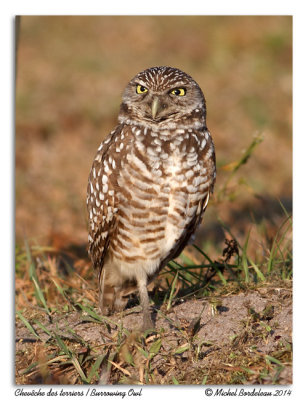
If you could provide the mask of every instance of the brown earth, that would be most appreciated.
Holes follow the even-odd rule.
[[[207,384],[243,383],[248,384],[292,384],[291,354],[292,332],[292,288],[285,285],[268,285],[251,290],[247,290],[234,294],[222,295],[214,299],[192,299],[175,304],[170,310],[152,310],[156,321],[157,335],[150,336],[150,344],[158,338],[161,340],[161,347],[151,360],[151,368],[155,377],[151,383],[164,384],[173,384],[172,376],[180,383],[200,384],[207,375]],[[116,363],[119,367],[114,367],[107,375],[103,366],[99,382],[105,384],[126,383],[140,383],[140,372],[145,363],[136,350],[138,343],[138,328],[143,323],[139,306],[126,311],[126,315],[115,315],[110,317],[110,321],[120,324],[130,332],[122,342],[122,346],[117,356]],[[99,350],[98,354],[104,354],[114,343],[119,328],[115,325],[87,321],[81,313],[73,312],[55,319],[51,325],[47,319],[41,321],[48,330],[60,332],[68,340],[73,338],[68,330],[68,326],[87,343]],[[35,338],[21,322],[17,320],[16,329],[17,350],[16,355],[16,382],[20,384],[25,383],[39,383],[41,378],[37,370],[22,376],[22,371],[30,365],[29,355],[32,361],[39,360],[45,350],[35,342]],[[62,373],[62,383],[76,383],[76,376],[65,375],[65,369]],[[44,342],[49,336],[37,326],[37,332]],[[128,353],[134,360],[134,367],[126,361]],[[61,383],[55,371],[53,377],[52,383]],[[50,365],[50,371],[56,370],[57,361]],[[38,353],[33,357],[33,346],[38,346]],[[277,363],[269,361],[273,356]],[[119,368],[126,370],[124,375]],[[32,345],[31,338],[36,344]],[[219,305],[214,303],[218,300]]]

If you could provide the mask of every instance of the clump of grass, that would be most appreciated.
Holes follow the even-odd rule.
[[[228,172],[228,175],[223,184],[218,188],[216,197],[218,202],[224,201],[227,197],[230,201],[234,199],[234,191],[230,187],[231,182],[234,178],[239,169],[245,164],[246,164],[253,154],[257,146],[262,143],[264,139],[262,133],[258,133],[258,134],[254,136],[251,142],[247,148],[243,152],[243,153],[239,159],[221,167],[221,169]]]
[[[254,260],[252,255],[250,255],[250,238],[251,228],[247,234],[244,242],[242,246],[236,239],[229,228],[221,221],[222,226],[232,239],[225,239],[225,247],[222,252],[222,257],[218,260],[213,260],[199,247],[194,245],[195,252],[193,254],[186,251],[182,253],[180,261],[172,260],[160,275],[161,278],[165,277],[166,288],[169,288],[165,299],[168,303],[167,309],[170,309],[172,301],[178,301],[179,298],[185,298],[192,295],[202,297],[208,294],[212,290],[216,290],[218,286],[224,286],[232,283],[236,283],[241,287],[245,284],[256,284],[269,281],[275,279],[288,280],[292,278],[292,256],[291,245],[292,221],[290,216],[288,215],[279,228],[272,242],[268,244],[269,246],[266,250],[263,258],[259,260]],[[177,296],[175,299],[175,286],[177,283],[177,288],[176,292]]]
[[[252,349],[259,337],[265,342],[274,329],[270,323],[273,312],[272,307],[266,307],[259,313],[247,305],[248,315],[240,332],[226,346],[218,347],[204,338],[199,338],[200,321],[206,305],[210,304],[213,319],[223,309],[220,298],[219,288],[224,289],[225,293],[234,292],[234,284],[241,290],[245,287],[256,287],[256,282],[262,285],[270,280],[270,274],[277,273],[278,263],[274,263],[271,272],[267,272],[267,263],[251,265],[246,240],[242,248],[232,239],[227,240],[220,260],[214,261],[195,245],[194,249],[200,260],[199,265],[196,259],[185,252],[184,257],[185,263],[171,262],[161,276],[166,277],[169,287],[157,303],[160,309],[157,314],[177,330],[170,333],[164,329],[143,333],[124,328],[122,322],[118,322],[113,318],[99,315],[96,310],[96,300],[93,295],[80,297],[75,281],[84,282],[75,271],[65,281],[54,273],[55,262],[47,255],[36,253],[36,259],[30,255],[31,247],[27,247],[28,256],[23,259],[28,268],[29,277],[35,275],[36,283],[29,278],[32,286],[31,294],[35,300],[30,311],[26,306],[17,310],[17,316],[30,334],[16,338],[20,344],[27,343],[37,347],[44,356],[33,359],[19,371],[19,382],[36,383],[41,381],[55,383],[105,384],[110,383],[135,384],[182,384],[193,383],[197,384],[248,383],[277,383],[285,366],[291,363],[291,348],[282,347],[280,352],[275,351],[262,355],[247,349]],[[173,307],[178,301],[188,299],[193,296],[203,298],[206,293],[207,300],[199,316],[190,321],[176,320],[170,313]],[[79,324],[88,324],[102,327],[104,331],[103,344],[86,341],[73,328]],[[68,322],[60,327],[58,323],[72,313],[77,313],[74,324]],[[203,360],[208,360],[212,367],[190,369],[193,365]],[[52,303],[48,294],[52,287],[58,299]],[[264,271],[265,282],[260,277],[257,269]],[[219,351],[219,365],[215,366],[215,355]],[[277,239],[272,246],[281,245],[282,241]],[[284,247],[279,252],[281,258]],[[45,263],[39,262],[43,258]]]

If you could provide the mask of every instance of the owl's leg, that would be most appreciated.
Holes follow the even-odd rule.
[[[146,277],[137,280],[140,298],[140,303],[142,307],[143,311],[143,330],[147,330],[155,327],[154,326],[151,317],[149,303],[149,298],[147,288],[147,281]]]
[[[107,265],[101,272],[99,290],[99,303],[101,311],[104,315],[108,315],[114,312],[118,312],[123,310],[126,306],[128,299],[123,297],[137,289],[135,285],[128,285],[124,283],[118,279],[114,279],[114,276],[110,272],[110,270]]]
[[[127,303],[127,298],[124,298],[123,295],[123,288],[122,286],[118,286],[114,288],[115,297],[114,295],[113,311],[118,312],[124,310],[125,307]]]
[[[107,275],[108,275],[105,268],[104,267],[100,274],[99,283],[99,306],[101,311],[103,315],[109,315],[112,311],[115,298],[115,292],[113,286],[111,286],[108,282]]]

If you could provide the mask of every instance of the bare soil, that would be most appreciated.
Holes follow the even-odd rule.
[[[168,312],[164,308],[153,310],[157,333],[149,337],[148,347],[159,338],[161,345],[160,349],[151,360],[151,368],[154,377],[151,383],[164,384],[174,383],[173,378],[179,383],[201,384],[207,375],[206,384],[281,384],[286,385],[292,383],[291,351],[292,337],[292,288],[284,283],[280,285],[271,285],[245,290],[235,294],[230,293],[213,298],[183,300],[172,306]],[[121,314],[111,315],[110,320],[123,325],[131,333],[123,339],[115,364],[119,367],[112,367],[108,374],[102,366],[100,379],[106,384],[127,383],[140,383],[140,367],[144,368],[144,361],[136,349],[140,343],[141,334],[137,329],[143,324],[139,305]],[[48,322],[47,318],[43,321],[48,330],[62,332],[68,341],[75,339],[68,332],[68,326],[86,342],[97,349],[100,354],[106,353],[114,344],[119,328],[115,325],[87,321],[82,313],[73,312],[61,317],[55,317],[53,323]],[[27,374],[21,374],[34,360],[41,360],[44,348],[18,319],[16,326],[17,349],[16,354],[16,383],[40,383],[42,372],[32,371]],[[56,365],[56,361],[51,366],[48,376],[52,383],[78,383],[75,376],[70,376],[70,371],[62,371],[61,380],[56,372],[50,373]],[[49,336],[38,328],[37,332],[43,340],[48,340]],[[133,367],[127,360],[131,356],[134,361]],[[33,341],[37,350],[33,354]]]

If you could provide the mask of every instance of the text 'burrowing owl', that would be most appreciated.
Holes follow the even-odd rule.
[[[127,301],[126,296],[138,288],[143,312],[144,329],[152,326],[149,308],[147,285],[165,264],[179,255],[200,223],[214,185],[216,173],[214,144],[206,125],[206,108],[203,94],[197,83],[187,74],[177,69],[169,67],[153,67],[137,74],[125,88],[118,118],[119,123],[100,145],[92,166],[89,178],[87,192],[87,205],[89,221],[89,252],[93,265],[98,270],[100,308],[104,314],[123,309]]]

